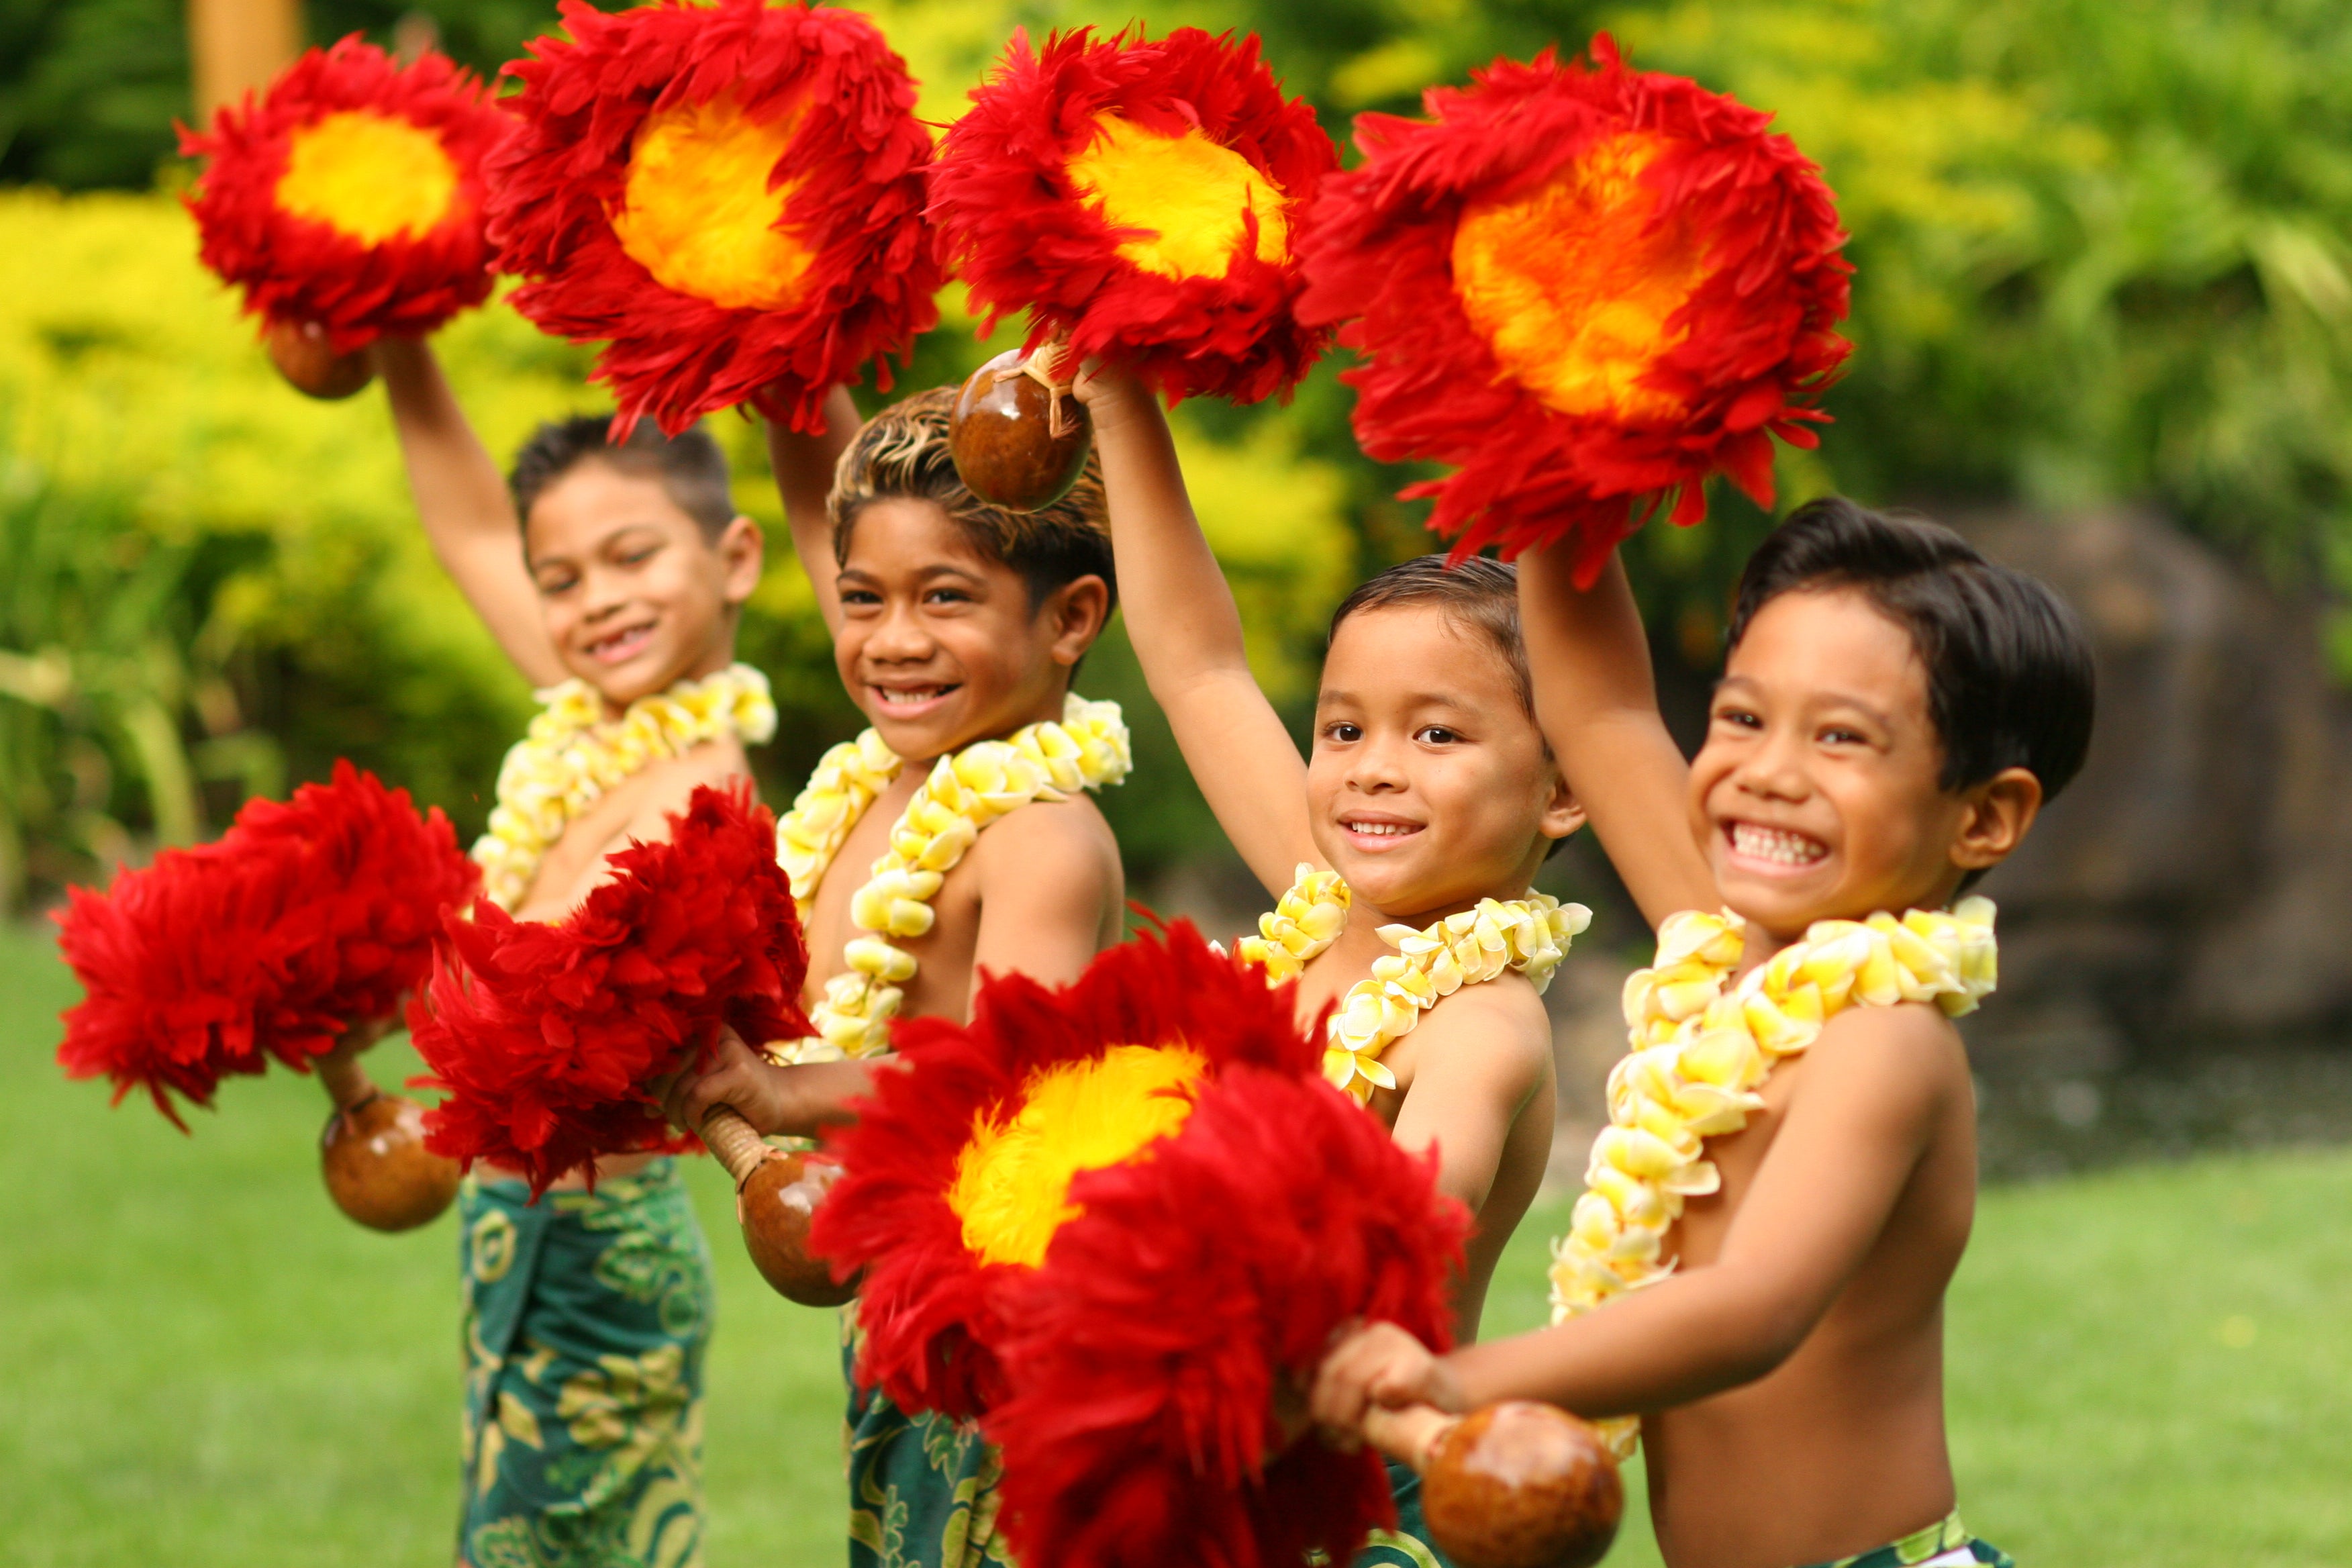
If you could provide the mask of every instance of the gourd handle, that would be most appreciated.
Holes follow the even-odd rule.
[[[836,1163],[800,1152],[775,1150],[731,1107],[719,1105],[707,1112],[699,1127],[702,1140],[737,1184],[738,1213],[749,1255],[765,1279],[785,1298],[805,1306],[839,1306],[856,1297],[856,1280],[836,1281],[829,1264],[811,1247],[809,1234],[816,1208],[841,1171]]]

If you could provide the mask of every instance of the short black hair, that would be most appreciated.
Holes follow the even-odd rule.
[[[1800,506],[1754,552],[1742,574],[1727,638],[1734,648],[1763,605],[1790,592],[1847,587],[1857,591],[1907,632],[1926,673],[1930,716],[1944,751],[1940,786],[1955,792],[1986,782],[2010,767],[2023,767],[2040,781],[2045,800],[2054,797],[2079,771],[2087,750],[2095,706],[2092,647],[2075,614],[2044,583],[1990,561],[1956,531],[1922,518],[1878,513],[1834,495]]]
[[[625,475],[656,478],[670,500],[697,523],[709,542],[716,542],[736,516],[725,457],[715,440],[698,424],[675,437],[666,437],[650,419],[638,421],[624,442],[610,440],[610,416],[583,415],[541,424],[517,455],[509,483],[519,519],[527,521],[535,500],[554,482],[586,460],[602,461]]]
[[[1436,606],[1458,626],[1484,638],[1502,656],[1509,670],[1515,694],[1527,715],[1533,719],[1532,685],[1519,615],[1516,565],[1482,556],[1470,556],[1451,564],[1444,553],[1431,553],[1391,566],[1358,586],[1342,600],[1332,616],[1328,636],[1334,637],[1342,622],[1358,612],[1393,606],[1424,605]]]
[[[948,433],[958,388],[932,388],[894,404],[866,422],[838,461],[828,501],[836,564],[845,564],[857,518],[866,505],[888,497],[928,500],[940,507],[976,551],[1022,576],[1033,612],[1053,591],[1089,574],[1101,578],[1115,606],[1117,584],[1099,457],[1090,449],[1078,480],[1065,496],[1033,512],[1015,511],[983,501],[965,485],[950,456]]]

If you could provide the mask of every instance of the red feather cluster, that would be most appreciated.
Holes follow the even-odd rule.
[[[68,1011],[58,1060],[70,1078],[110,1077],[118,1102],[133,1086],[145,1089],[165,1115],[185,1130],[167,1090],[206,1106],[222,1077],[262,1072],[271,1056],[301,1071],[354,1023],[394,1016],[401,996],[425,977],[443,910],[473,895],[479,871],[458,851],[451,826],[436,808],[420,818],[404,793],[339,761],[330,785],[302,785],[290,803],[251,802],[220,841],[194,850],[166,851],[148,868],[121,875],[105,895],[76,888],[60,915],[60,948],[84,985],[87,999]]]
[[[787,880],[776,862],[772,819],[744,785],[731,792],[698,787],[666,842],[635,846],[610,858],[615,875],[561,924],[518,921],[485,900],[476,900],[471,921],[453,919],[429,987],[409,1007],[413,1040],[433,1074],[415,1081],[449,1096],[426,1114],[428,1148],[467,1163],[480,1159],[526,1173],[535,1193],[603,1155],[683,1147],[646,1092],[659,1079],[693,1064],[727,1024],[753,1042],[809,1034],[798,998],[808,959]]]
[[[990,330],[1000,317],[1027,307],[1033,313],[1031,345],[1065,333],[1076,355],[1117,359],[1168,398],[1213,395],[1248,404],[1291,389],[1329,344],[1328,330],[1302,327],[1292,310],[1304,282],[1295,243],[1278,262],[1256,255],[1255,223],[1222,276],[1162,277],[1120,256],[1119,247],[1134,231],[1116,227],[1072,183],[1067,164],[1097,137],[1097,116],[1112,114],[1144,131],[1171,136],[1193,131],[1244,158],[1282,195],[1294,235],[1323,180],[1338,169],[1337,154],[1307,102],[1286,98],[1252,36],[1240,41],[1183,27],[1155,42],[1124,33],[1099,41],[1086,28],[1050,36],[1039,53],[1018,33],[994,74],[972,92],[973,107],[948,130],[932,178],[931,216]]]
[[[1343,1455],[1309,1436],[1276,1457],[1271,1416],[1277,1377],[1306,1387],[1337,1329],[1356,1317],[1393,1321],[1441,1351],[1450,1342],[1444,1281],[1467,1231],[1466,1214],[1434,1193],[1435,1163],[1405,1154],[1377,1119],[1319,1079],[1237,1067],[1203,1089],[1182,1130],[1145,1160],[1081,1174],[1070,1189],[1084,1215],[1063,1226],[1045,1267],[1007,1292],[1003,1356],[1013,1394],[987,1417],[987,1435],[1003,1447],[1007,1541],[1020,1562],[1090,1563],[1102,1568],[1185,1568],[1202,1563],[1286,1568],[1317,1551],[1346,1563],[1370,1529],[1396,1522],[1383,1467],[1370,1449]]]
[[[246,308],[268,320],[321,326],[335,353],[352,353],[383,333],[423,334],[488,297],[492,282],[490,246],[484,230],[483,161],[508,130],[508,119],[487,96],[479,80],[438,53],[426,52],[405,67],[354,33],[325,49],[306,52],[260,97],[220,109],[207,133],[180,129],[180,153],[210,161],[186,204],[200,228],[202,261],[226,281],[244,289]],[[372,111],[404,121],[435,135],[459,174],[446,216],[422,236],[396,235],[369,246],[323,222],[285,210],[276,198],[295,134],[341,111]]]
[[[578,342],[605,341],[595,372],[617,395],[617,432],[649,416],[674,436],[705,413],[746,402],[798,430],[820,430],[824,395],[884,354],[910,354],[913,338],[938,321],[934,296],[944,279],[922,212],[930,138],[914,116],[915,85],[870,20],[846,8],[733,0],[702,5],[667,0],[608,15],[580,0],[562,0],[565,37],[542,37],[506,69],[523,88],[509,103],[522,123],[494,160],[490,225],[504,270],[534,279],[514,292],[513,304],[543,329]],[[814,253],[803,300],[790,310],[732,309],[666,286],[624,249],[609,216],[623,205],[634,139],[649,114],[727,96],[754,119],[798,110],[803,117],[773,178],[795,181],[783,225]],[[877,388],[892,384],[887,360],[877,363]]]
[[[1676,523],[1700,521],[1706,477],[1722,470],[1763,506],[1773,495],[1771,436],[1811,447],[1818,401],[1851,348],[1832,329],[1847,313],[1850,267],[1838,253],[1845,238],[1820,171],[1784,136],[1768,134],[1769,117],[1683,79],[1628,68],[1605,34],[1593,43],[1593,68],[1544,53],[1529,65],[1500,60],[1464,89],[1431,89],[1423,121],[1368,113],[1356,122],[1364,164],[1325,184],[1306,245],[1309,286],[1298,311],[1308,321],[1348,322],[1340,336],[1364,361],[1343,377],[1359,390],[1354,430],[1367,453],[1382,460],[1428,459],[1458,466],[1453,477],[1408,488],[1405,498],[1437,497],[1432,525],[1465,555],[1491,543],[1509,555],[1531,544],[1573,537],[1580,576],[1590,581],[1616,543],[1669,501]],[[1704,246],[1704,277],[1664,325],[1682,337],[1642,375],[1639,385],[1680,407],[1673,416],[1628,419],[1561,414],[1507,372],[1465,310],[1452,262],[1458,225],[1468,203],[1531,191],[1607,140],[1632,132],[1660,140],[1664,148],[1639,175],[1655,198],[1651,226],[1680,224]]]
[[[1239,1063],[1308,1076],[1319,1071],[1320,1050],[1292,1022],[1288,990],[1269,993],[1260,972],[1217,954],[1191,927],[1179,923],[1161,942],[1146,937],[1104,952],[1072,985],[1051,991],[1019,974],[992,977],[976,995],[970,1026],[917,1017],[894,1027],[894,1046],[909,1072],[878,1074],[874,1099],[856,1125],[831,1140],[846,1171],[817,1213],[811,1239],[843,1278],[865,1268],[860,1312],[867,1335],[858,1374],[904,1407],[971,1418],[1007,1393],[996,1348],[1006,1330],[999,1302],[1003,1288],[1031,1272],[1011,1264],[985,1262],[967,1247],[947,1195],[976,1118],[997,1117],[1019,1104],[1026,1080],[1045,1068],[1098,1057],[1117,1045],[1183,1044],[1203,1056],[1208,1078]]]

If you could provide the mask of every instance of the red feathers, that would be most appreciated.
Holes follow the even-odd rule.
[[[941,272],[921,216],[930,140],[912,114],[916,92],[903,65],[866,18],[847,9],[728,0],[709,6],[667,0],[606,16],[579,0],[562,0],[565,37],[541,37],[508,70],[523,87],[509,102],[522,123],[494,161],[491,232],[501,247],[501,268],[533,279],[513,294],[515,306],[546,331],[580,342],[607,340],[595,374],[614,389],[623,428],[649,415],[673,436],[704,413],[746,401],[798,429],[818,429],[823,395],[880,354],[909,353],[914,336],[934,324]]]
[[[1310,322],[1350,321],[1341,339],[1365,356],[1344,378],[1359,389],[1355,432],[1371,457],[1454,463],[1461,471],[1403,493],[1438,498],[1432,525],[1465,553],[1572,537],[1580,574],[1589,581],[1614,545],[1672,497],[1677,523],[1703,516],[1705,479],[1721,470],[1763,505],[1772,494],[1770,436],[1810,447],[1817,403],[1851,346],[1832,330],[1846,314],[1849,268],[1831,195],[1814,166],[1759,112],[1679,78],[1628,69],[1605,35],[1595,40],[1593,69],[1543,55],[1529,66],[1498,61],[1466,90],[1431,89],[1427,121],[1367,114],[1357,122],[1364,165],[1325,183],[1306,247],[1310,286],[1298,309]]]
[[[473,76],[432,52],[404,67],[355,35],[300,57],[260,99],[221,109],[208,132],[181,132],[181,153],[210,161],[187,205],[199,226],[204,264],[245,292],[247,308],[270,320],[322,326],[336,353],[355,351],[383,333],[421,334],[488,297],[490,257],[483,225],[482,160],[506,130],[507,121]]]
[[[1186,1126],[1150,1158],[1079,1176],[1070,1195],[1086,1212],[1065,1226],[1043,1268],[1008,1291],[1003,1310],[1011,1331],[1001,1350],[1013,1394],[986,1418],[987,1435],[1003,1447],[1008,1543],[1020,1562],[1087,1563],[1096,1568],[1187,1568],[1210,1562],[1242,1568],[1291,1568],[1314,1548],[1344,1563],[1370,1529],[1396,1521],[1381,1461],[1370,1449],[1344,1456],[1308,1436],[1277,1457],[1271,1411],[1277,1377],[1305,1388],[1337,1328],[1358,1316],[1393,1321],[1441,1351],[1450,1343],[1444,1280],[1466,1235],[1466,1215],[1433,1192],[1435,1162],[1405,1155],[1380,1121],[1319,1079],[1238,1066],[1204,1089]]]
[[[990,327],[1003,314],[1031,308],[1033,343],[1062,331],[1077,355],[1117,358],[1169,398],[1215,395],[1248,404],[1290,389],[1328,344],[1328,331],[1302,327],[1291,310],[1304,280],[1291,237],[1337,157],[1308,104],[1285,98],[1253,37],[1240,43],[1186,27],[1155,42],[1124,33],[1097,41],[1084,28],[1051,37],[1038,54],[1018,34],[994,74],[972,93],[973,107],[948,130],[932,178],[931,216]]]
[[[479,879],[437,808],[420,819],[404,791],[389,791],[373,776],[338,762],[331,785],[302,785],[290,803],[250,802],[221,841],[194,850],[165,851],[150,868],[121,874],[105,895],[77,889],[58,919],[61,948],[85,987],[86,1000],[68,1011],[58,1058],[70,1078],[110,1077],[118,1100],[134,1086],[145,1089],[166,1116],[184,1127],[166,1090],[206,1106],[223,1076],[263,1071],[270,1056],[301,1070],[352,1024],[392,1016],[401,995],[425,977],[443,910],[470,897]]]
[[[947,1195],[975,1120],[1015,1108],[1032,1074],[1098,1057],[1116,1045],[1183,1044],[1203,1056],[1211,1076],[1231,1064],[1249,1063],[1310,1076],[1319,1070],[1320,1053],[1289,1019],[1287,992],[1269,993],[1260,973],[1214,953],[1190,926],[1177,925],[1162,943],[1143,938],[1103,952],[1075,984],[1053,992],[1016,973],[990,979],[977,995],[970,1026],[921,1017],[897,1025],[893,1043],[912,1072],[877,1074],[875,1100],[856,1124],[831,1140],[847,1172],[817,1213],[812,1240],[842,1277],[865,1267],[860,1312],[868,1334],[859,1375],[905,1406],[970,1418],[1005,1394],[995,1349],[1005,1327],[997,1304],[1002,1286],[1029,1270],[982,1260],[967,1245]]]
[[[814,1240],[839,1273],[866,1268],[859,1311],[866,1337],[859,1373],[907,1407],[971,1416],[1004,1448],[1008,1539],[1022,1561],[1149,1567],[1295,1565],[1311,1547],[1342,1561],[1371,1527],[1393,1517],[1378,1458],[1339,1455],[1310,1436],[1277,1457],[1271,1413],[1276,1379],[1308,1377],[1339,1324],[1367,1313],[1397,1321],[1436,1345],[1446,1340],[1444,1282],[1467,1226],[1460,1208],[1434,1194],[1434,1163],[1403,1154],[1378,1121],[1321,1080],[1317,1037],[1293,1019],[1295,987],[1265,988],[1261,972],[1216,953],[1186,924],[1104,952],[1074,984],[1054,993],[1016,975],[988,980],[967,1028],[928,1018],[899,1025],[896,1037],[908,1072],[882,1074],[857,1125],[833,1140],[847,1171],[816,1215]],[[1196,1056],[1181,1126],[1112,1160],[1081,1163],[1038,1263],[988,1262],[974,1249],[970,1165],[992,1132],[1050,1099],[1056,1077],[1140,1047]],[[1050,1142],[1130,1116],[1115,1084],[1092,1099],[1074,1095],[1039,1129]]]
[[[561,924],[520,923],[484,900],[476,901],[472,921],[449,921],[449,949],[409,1014],[415,1044],[434,1074],[417,1084],[446,1090],[449,1098],[426,1114],[430,1148],[469,1163],[481,1159],[526,1172],[535,1194],[565,1173],[589,1166],[597,1156],[678,1146],[659,1110],[645,1097],[653,1081],[691,1064],[726,1023],[754,1042],[808,1034],[797,998],[808,960],[787,881],[776,863],[772,820],[743,786],[731,794],[698,787],[667,842],[635,846],[610,858],[616,875]]]

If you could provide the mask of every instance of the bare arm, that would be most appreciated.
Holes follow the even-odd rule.
[[[1538,721],[1570,786],[1617,871],[1653,927],[1680,910],[1713,909],[1718,901],[1711,869],[1691,833],[1687,813],[1688,766],[1659,714],[1646,639],[1622,563],[1615,555],[1590,591],[1575,587],[1565,551],[1539,548],[1520,557],[1519,595]]]
[[[1106,929],[1116,930],[1115,913],[1123,908],[1123,875],[1115,842],[1093,811],[1074,805],[1040,805],[1018,810],[992,826],[972,852],[979,876],[981,909],[973,961],[972,991],[975,995],[984,975],[1019,973],[1048,986],[1076,981],[1104,944]]]
[[[799,562],[811,583],[828,632],[837,632],[840,615],[835,583],[838,571],[834,552],[827,503],[837,461],[859,430],[861,421],[845,388],[835,386],[825,404],[826,429],[820,435],[806,435],[770,421],[766,426],[772,465]]]
[[[1316,1416],[1336,1429],[1351,1429],[1368,1403],[1396,1405],[1423,1399],[1463,1410],[1507,1397],[1539,1398],[1588,1416],[1648,1412],[1695,1401],[1765,1376],[1797,1351],[1873,1249],[1930,1140],[1956,1068],[1934,1056],[1960,1050],[1948,1026],[1906,1009],[1856,1011],[1834,1022],[1815,1045],[1804,1084],[1728,1230],[1718,1260],[1633,1293],[1570,1323],[1433,1357],[1392,1325],[1370,1325],[1334,1351],[1318,1377]]]
[[[536,688],[557,684],[566,673],[546,633],[538,595],[526,566],[521,531],[504,479],[465,416],[427,345],[421,339],[385,337],[373,346],[418,513],[436,555],[520,672]]]
[[[1235,849],[1270,892],[1286,889],[1300,861],[1320,862],[1309,833],[1303,759],[1247,668],[1240,617],[1228,584],[1192,509],[1165,418],[1148,393],[1129,376],[1106,371],[1079,381],[1079,396],[1091,409],[1105,478],[1120,592],[1129,634],[1153,697],[1165,710],[1191,772]]]

